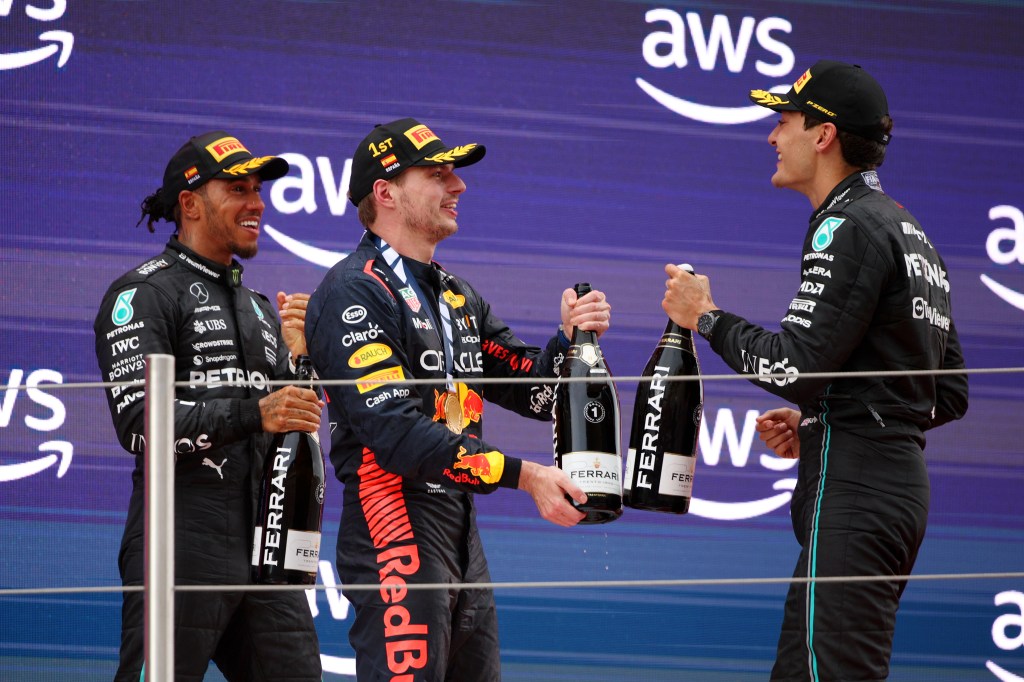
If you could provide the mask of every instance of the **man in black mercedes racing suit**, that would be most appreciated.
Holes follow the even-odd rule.
[[[719,309],[712,300],[708,277],[692,275],[671,265],[663,307],[675,321],[701,333],[734,370],[754,375],[752,382],[800,407],[772,410],[759,417],[760,436],[779,455],[801,459],[791,509],[793,528],[802,548],[794,577],[908,575],[924,536],[929,504],[929,484],[924,459],[925,431],[963,416],[967,408],[966,374],[870,375],[874,372],[964,369],[964,362],[951,311],[950,284],[943,261],[914,216],[883,192],[875,168],[881,165],[892,126],[886,98],[879,84],[858,66],[822,60],[807,70],[785,96],[759,90],[751,92],[752,101],[780,112],[780,119],[768,139],[779,157],[772,184],[805,193],[814,208],[803,246],[802,281],[776,334]],[[772,681],[887,680],[896,616],[905,581],[805,582],[790,584]],[[865,372],[869,375],[809,378],[805,373]]]
[[[587,496],[559,469],[508,456],[482,438],[483,397],[521,415],[548,421],[555,387],[552,382],[479,383],[478,379],[554,378],[568,345],[565,334],[553,336],[544,350],[520,342],[470,284],[431,261],[438,242],[456,232],[456,205],[466,187],[454,169],[479,161],[485,148],[474,144],[447,148],[429,128],[409,118],[376,127],[358,146],[353,158],[349,196],[367,230],[355,251],[332,268],[310,299],[306,328],[310,354],[321,378],[350,382],[327,387],[332,436],[330,454],[337,476],[344,484],[344,504],[337,545],[337,568],[345,586],[374,585],[377,589],[344,591],[357,612],[349,633],[360,682],[470,682],[500,680],[497,622],[492,589],[458,589],[456,584],[491,581],[476,525],[473,495],[504,487],[528,490],[545,520],[564,526],[574,525],[584,516],[565,500],[566,493],[582,503]],[[561,319],[570,336],[574,324],[601,333],[608,328],[611,309],[598,290],[578,299],[570,288],[562,294]],[[451,589],[407,590],[407,584],[453,584]],[[401,383],[416,378],[427,383]]]
[[[118,278],[105,294],[94,324],[97,357],[104,381],[143,381],[147,354],[174,355],[176,387],[174,405],[175,494],[175,576],[177,585],[249,585],[255,503],[264,460],[274,432],[318,429],[322,404],[313,391],[292,386],[274,389],[267,382],[293,377],[289,357],[305,353],[303,326],[308,295],[278,293],[281,321],[267,297],[242,285],[242,266],[232,257],[249,258],[256,254],[259,222],[264,206],[259,194],[262,182],[286,174],[288,164],[278,157],[253,157],[237,139],[219,130],[189,139],[169,162],[161,189],[143,201],[143,219],[174,221],[177,229],[163,252]],[[318,643],[306,597],[300,592],[177,592],[175,596],[175,679],[202,681],[211,659],[231,681],[317,681],[322,678]],[[109,407],[121,446],[135,455],[132,492],[119,557],[123,585],[143,585],[145,461],[144,392],[140,386],[117,386],[107,389]],[[144,594],[132,591],[123,597],[119,682],[144,680]]]

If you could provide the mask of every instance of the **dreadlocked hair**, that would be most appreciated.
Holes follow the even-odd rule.
[[[143,199],[140,206],[141,210],[141,215],[139,220],[136,225],[137,228],[144,220],[147,220],[147,228],[151,233],[155,232],[153,225],[157,220],[164,220],[168,222],[177,222],[174,214],[176,206],[172,208],[168,208],[164,202],[163,197],[163,188],[157,190],[152,194]]]

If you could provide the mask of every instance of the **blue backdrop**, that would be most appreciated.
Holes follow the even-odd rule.
[[[608,293],[614,325],[601,342],[612,370],[622,377],[639,374],[662,329],[663,264],[686,261],[710,276],[719,305],[776,329],[799,283],[799,249],[811,208],[803,196],[770,187],[776,155],[766,141],[774,116],[746,100],[749,88],[785,87],[819,57],[864,65],[886,87],[896,128],[881,176],[885,189],[916,215],[948,263],[956,319],[969,368],[1024,366],[1024,134],[1024,40],[1024,7],[1018,2],[699,2],[459,0],[421,2],[32,0],[0,0],[0,384],[36,386],[98,381],[91,326],[102,292],[117,275],[160,250],[170,231],[136,228],[139,201],[159,185],[165,161],[189,135],[224,127],[259,154],[286,154],[293,171],[268,189],[260,254],[245,270],[248,285],[266,292],[314,289],[331,263],[355,245],[362,231],[345,198],[351,151],[373,124],[409,115],[424,120],[448,143],[486,143],[487,159],[461,173],[469,187],[460,204],[460,234],[439,248],[437,260],[474,283],[520,336],[540,345],[555,328],[560,290],[584,279]],[[789,528],[788,501],[795,470],[764,451],[752,429],[753,416],[779,402],[746,381],[708,381],[693,513],[679,518],[629,510],[613,525],[565,530],[543,523],[526,495],[506,490],[479,500],[480,519],[495,581],[785,577],[799,551]],[[770,668],[786,585],[499,590],[504,675],[506,680],[764,680]],[[0,392],[0,588],[119,584],[115,560],[130,487],[131,457],[118,448],[101,389],[30,390]],[[1024,569],[1020,375],[986,374],[971,378],[971,409],[965,420],[929,433],[928,454],[933,490],[929,531],[916,570],[920,575]],[[891,680],[1024,680],[1024,587],[1018,579],[912,581],[900,612]],[[117,654],[120,596],[0,596],[0,678],[7,680],[110,680]],[[327,589],[312,600],[329,679],[344,679],[352,657],[346,636],[351,611],[337,590]],[[516,455],[550,462],[550,428],[491,408],[487,410],[489,440]],[[331,479],[322,558],[333,559],[341,490]],[[727,373],[725,366],[700,342],[704,372]],[[628,425],[635,384],[620,385],[623,425]],[[320,582],[334,586],[337,572],[325,560]]]

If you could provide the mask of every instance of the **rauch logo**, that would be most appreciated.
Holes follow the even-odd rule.
[[[986,253],[993,263],[1004,266],[1009,266],[1013,264],[1024,265],[1024,213],[1018,208],[1008,205],[1000,205],[990,208],[988,216],[991,221],[1003,219],[1011,220],[1011,227],[998,227],[989,234],[986,241]],[[1020,310],[1024,310],[1024,294],[1000,283],[986,274],[981,274],[980,279],[996,296]],[[1003,249],[1004,244],[1008,245],[1008,250]]]
[[[792,33],[792,23],[780,17],[770,17],[759,20],[749,16],[741,19],[735,28],[727,15],[715,14],[708,25],[698,12],[686,12],[685,18],[673,9],[660,8],[647,11],[644,17],[648,23],[669,29],[653,31],[645,37],[642,47],[643,58],[654,69],[685,68],[690,64],[688,53],[692,52],[701,70],[710,72],[719,68],[719,55],[723,59],[725,68],[732,73],[741,72],[750,56],[751,44],[755,41],[762,50],[774,56],[772,61],[757,59],[754,66],[759,73],[769,78],[783,78],[792,71],[795,61],[793,50],[777,38],[776,33]],[[772,110],[756,105],[733,107],[714,106],[693,101],[669,93],[638,77],[635,83],[652,99],[677,114],[704,123],[733,125],[752,122],[772,115]],[[789,92],[790,83],[771,86],[770,92]]]

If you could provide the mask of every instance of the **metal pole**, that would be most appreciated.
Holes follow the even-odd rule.
[[[162,354],[146,355],[145,424],[146,450],[145,521],[145,678],[148,682],[171,682],[174,678],[174,453],[174,356]]]

